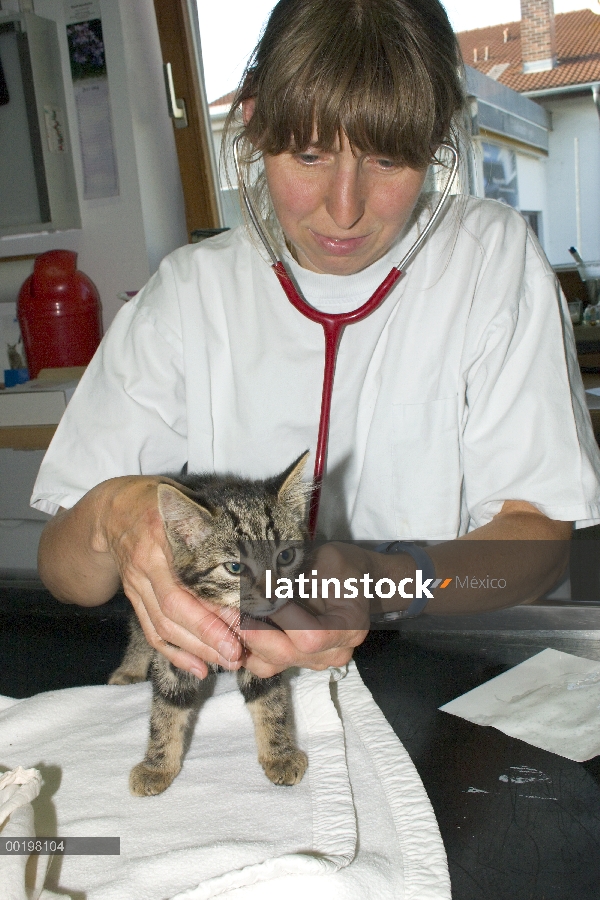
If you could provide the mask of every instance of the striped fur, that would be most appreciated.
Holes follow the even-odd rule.
[[[294,577],[303,565],[302,543],[306,536],[307,487],[301,480],[308,453],[304,454],[278,477],[257,482],[232,476],[190,475],[176,478],[184,492],[164,483],[158,486],[159,506],[173,556],[173,569],[179,581],[192,593],[218,604],[240,610],[242,615],[266,618],[287,601],[265,598],[265,570],[270,569],[275,577]],[[123,661],[108,681],[112,684],[126,684],[151,678],[153,689],[149,740],[145,759],[133,768],[130,777],[130,791],[137,796],[154,795],[166,790],[181,769],[188,729],[194,711],[210,691],[212,676],[202,681],[172,665],[164,656],[149,646],[135,616],[130,623],[130,639]],[[254,722],[259,760],[268,778],[275,784],[294,784],[302,780],[308,758],[294,743],[288,687],[281,675],[261,680],[242,668],[238,673],[238,683]]]

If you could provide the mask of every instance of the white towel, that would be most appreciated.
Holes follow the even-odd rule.
[[[182,771],[164,795],[137,799],[128,794],[128,770],[145,755],[151,692],[149,684],[78,688],[41,694],[23,701],[0,697],[0,767],[35,766],[43,775],[47,788],[34,803],[38,836],[120,836],[121,856],[65,856],[55,860],[48,877],[46,888],[62,892],[83,891],[87,900],[201,900],[219,896],[237,900],[269,900],[280,897],[317,900],[356,900],[368,897],[413,900],[450,900],[446,858],[434,814],[416,770],[351,663],[347,670],[303,671],[292,682],[298,744],[309,754],[309,769],[300,785],[282,788],[269,783],[258,763],[251,721],[232,675],[219,676],[215,695],[202,706]]]
[[[14,843],[26,839],[35,837],[34,818],[32,803],[39,794],[42,784],[41,774],[35,769],[24,769],[20,766],[0,776],[0,836]],[[11,856],[0,856],[0,885],[2,889],[2,900],[58,900],[60,896],[43,889],[51,857],[32,854],[19,854]]]

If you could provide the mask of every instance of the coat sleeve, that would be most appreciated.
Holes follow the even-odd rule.
[[[468,328],[463,357],[466,404],[463,427],[464,492],[472,529],[488,522],[501,508],[504,500],[527,500],[551,519],[574,521],[579,528],[600,522],[600,458],[585,400],[568,309],[557,280],[534,237],[527,232],[520,259],[514,258],[511,271],[497,271],[491,258],[481,277]],[[511,302],[496,301],[506,282],[511,282]]]
[[[32,506],[53,515],[60,506],[70,508],[95,485],[111,477],[179,471],[187,460],[187,431],[180,317],[171,265],[166,260],[143,290],[118,313],[86,371],[63,416],[41,466],[31,500]]]

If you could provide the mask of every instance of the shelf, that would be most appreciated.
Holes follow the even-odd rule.
[[[57,425],[38,425],[36,426],[6,426],[0,427],[0,449],[31,450],[46,450],[56,430]]]

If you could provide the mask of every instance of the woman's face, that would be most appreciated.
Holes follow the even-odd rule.
[[[314,272],[341,275],[359,272],[383,256],[390,248],[404,228],[415,206],[425,178],[426,170],[417,170],[397,165],[385,157],[353,151],[344,135],[341,144],[328,152],[312,146],[300,153],[289,151],[276,155],[265,155],[264,162],[266,177],[276,215],[300,265]]]

